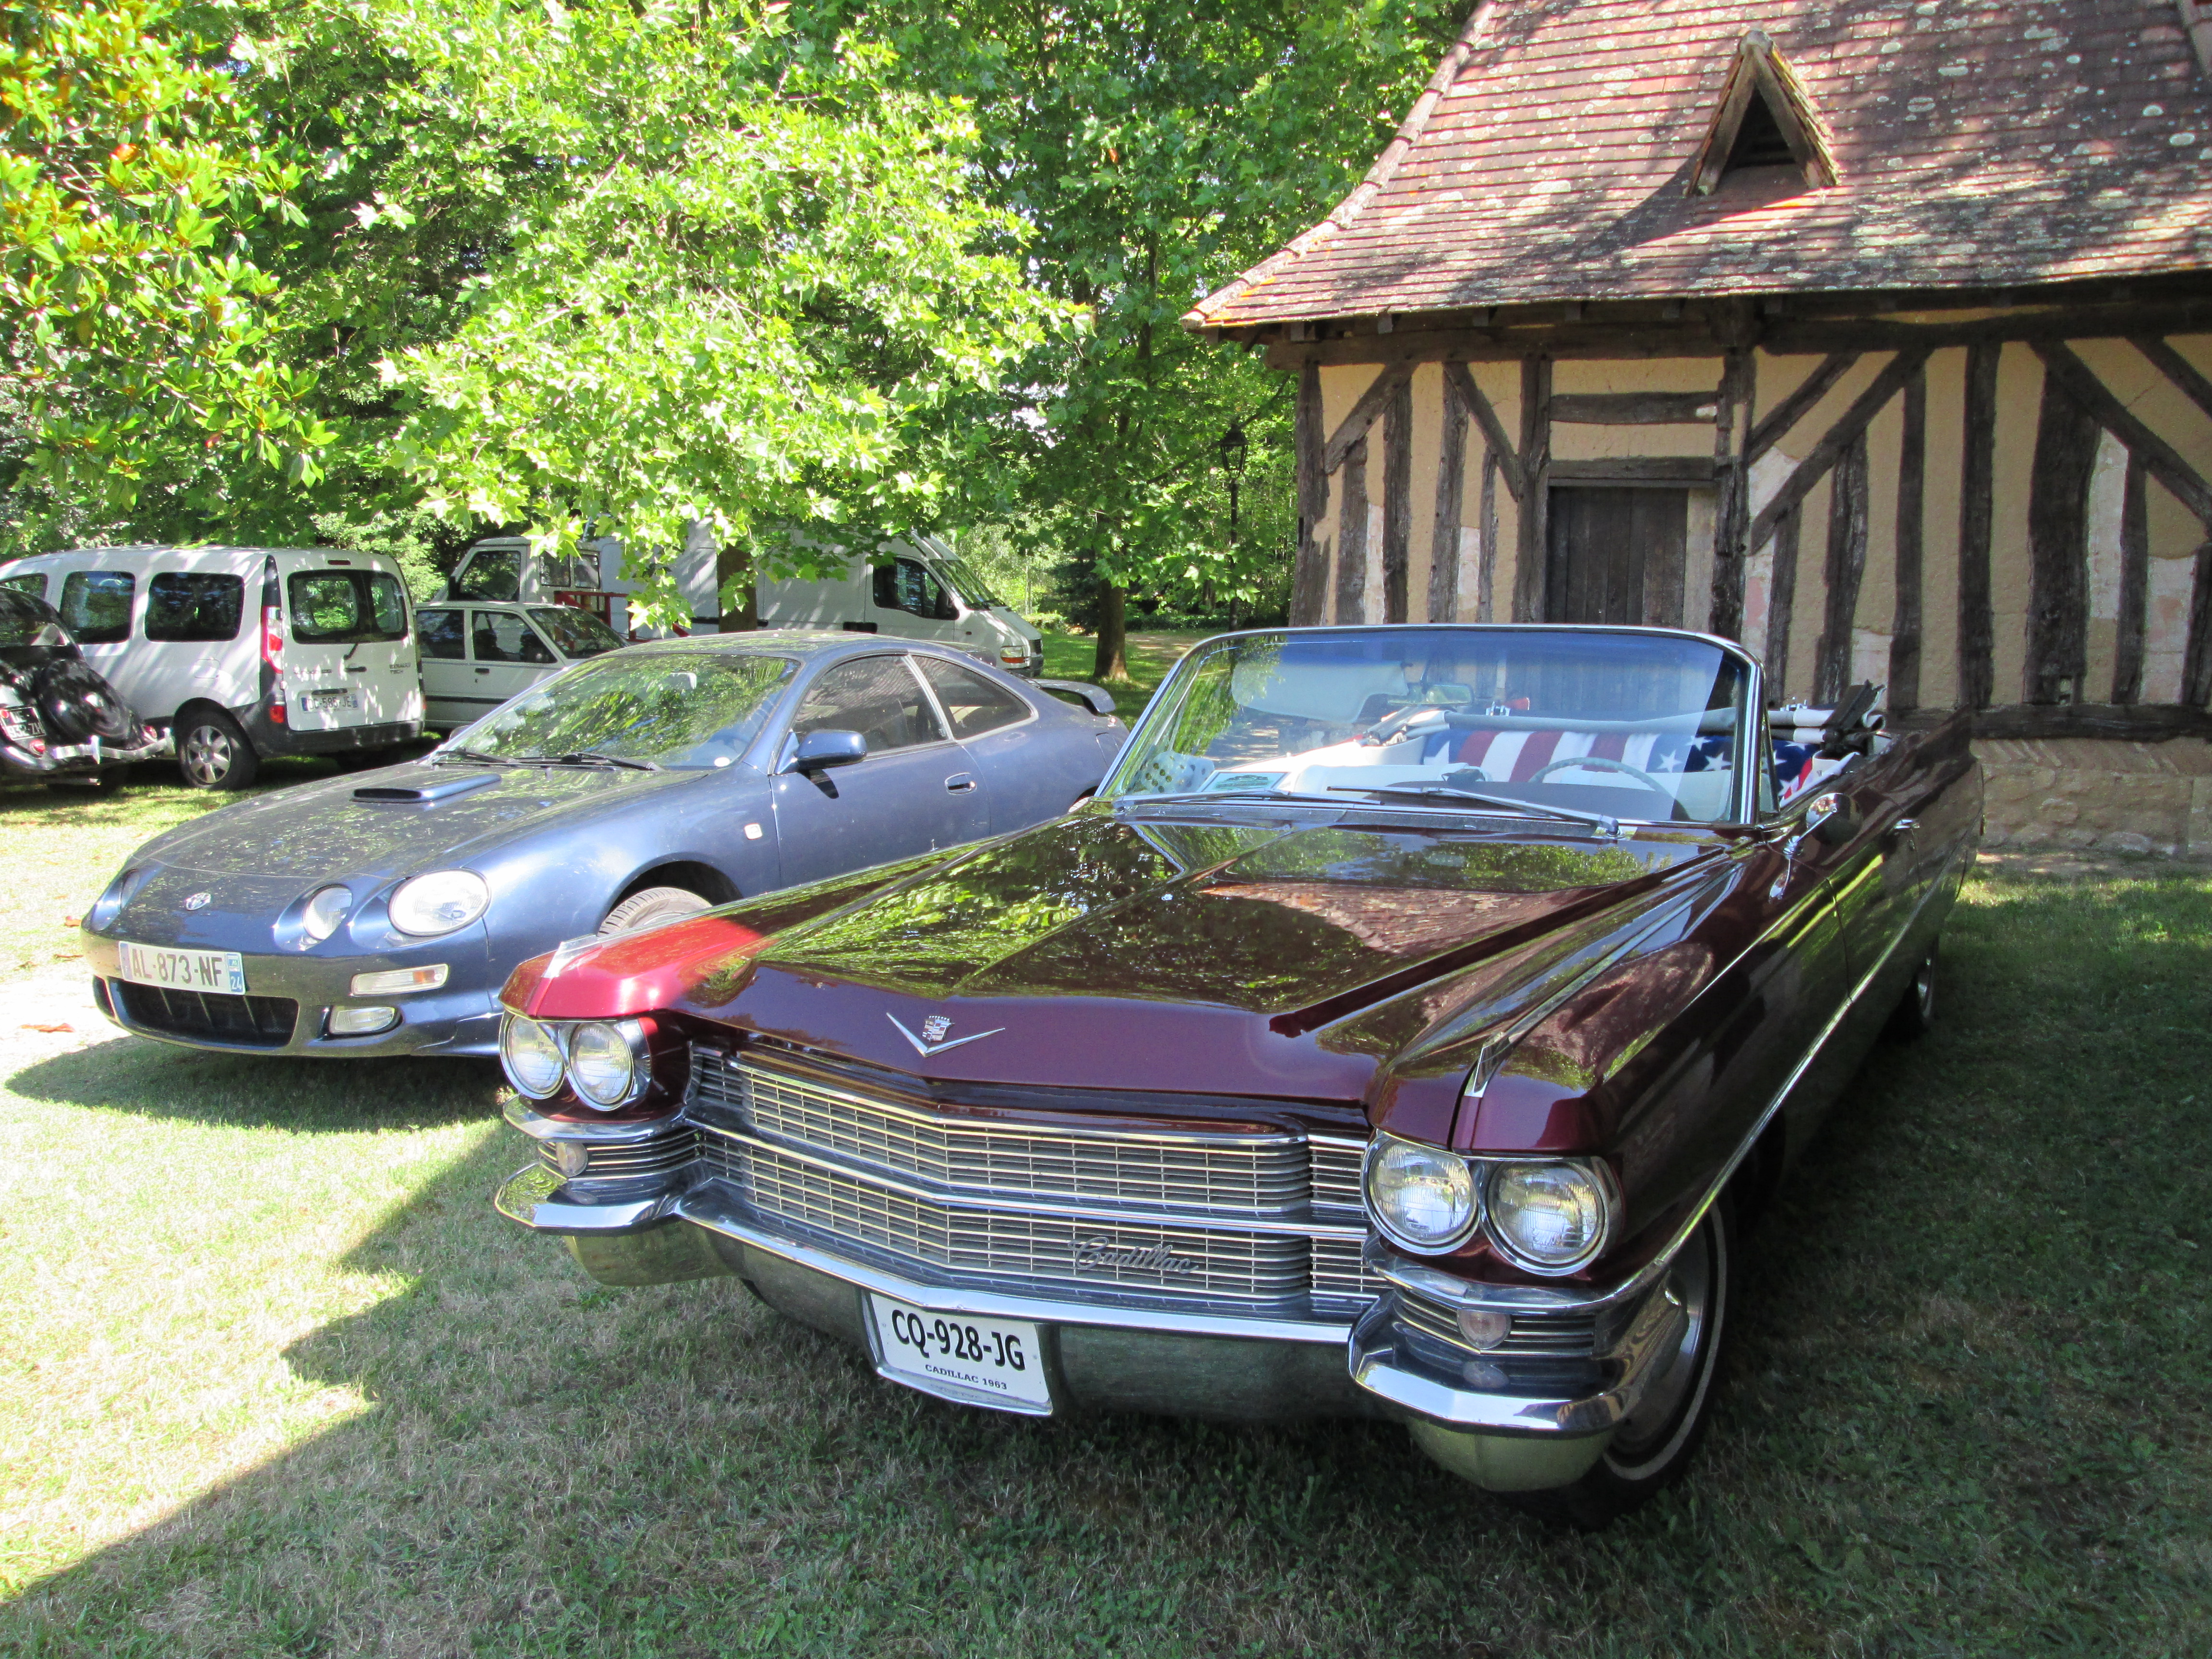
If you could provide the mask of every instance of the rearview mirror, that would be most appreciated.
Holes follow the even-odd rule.
[[[1830,792],[1815,797],[1809,805],[1805,822],[1808,831],[1826,845],[1840,845],[1856,834],[1856,823],[1846,799],[1838,793]]]
[[[848,730],[826,729],[815,731],[799,737],[787,770],[807,774],[854,763],[867,757],[866,739],[859,732]]]

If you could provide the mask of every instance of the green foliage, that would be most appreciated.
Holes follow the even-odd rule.
[[[13,550],[37,545],[52,518],[130,513],[149,491],[204,492],[217,466],[259,468],[298,486],[313,483],[333,431],[313,412],[313,377],[270,349],[270,303],[279,284],[247,245],[263,225],[296,220],[301,167],[279,147],[265,145],[207,29],[219,11],[187,11],[167,0],[56,0],[12,8],[0,52],[0,392],[9,430],[0,456],[0,484],[19,497],[9,526]]]

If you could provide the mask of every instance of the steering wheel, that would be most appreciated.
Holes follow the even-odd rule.
[[[1526,781],[1532,783],[1544,781],[1553,772],[1574,768],[1617,772],[1628,775],[1651,791],[1666,797],[1671,803],[1674,799],[1672,793],[1649,774],[1624,762],[1595,756],[1584,756],[1556,759],[1537,769]]]

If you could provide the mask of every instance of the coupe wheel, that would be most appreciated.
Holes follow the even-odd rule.
[[[686,918],[711,908],[708,900],[690,890],[674,887],[657,886],[635,892],[611,908],[598,929],[599,935],[609,935],[654,927]]]
[[[1498,1494],[1525,1511],[1589,1531],[1602,1528],[1680,1478],[1693,1456],[1710,1422],[1713,1385],[1724,1334],[1732,1277],[1733,1220],[1725,1193],[1676,1257],[1657,1291],[1655,1314],[1670,1325],[1664,1352],[1652,1358],[1646,1389],[1595,1464],[1575,1483],[1554,1489]]]
[[[233,790],[247,787],[258,772],[258,758],[241,728],[227,715],[216,711],[203,711],[178,722],[183,730],[178,744],[179,766],[185,784],[197,788]]]
[[[1914,969],[1913,975],[1888,1023],[1887,1034],[1900,1041],[1911,1041],[1926,1034],[1932,1027],[1936,1009],[1938,962],[1938,947],[1933,945]]]

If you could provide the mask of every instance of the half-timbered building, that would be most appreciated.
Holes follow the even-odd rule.
[[[1194,309],[1184,324],[1297,374],[1298,505],[1293,622],[1544,619],[1686,624],[1738,638],[1764,656],[1771,687],[1820,702],[1863,679],[1886,683],[1894,722],[1976,708],[1978,735],[2034,761],[2177,775],[2199,818],[2121,839],[2177,847],[2212,829],[2212,12],[2166,0],[1484,0],[1365,179],[1321,222]]]

